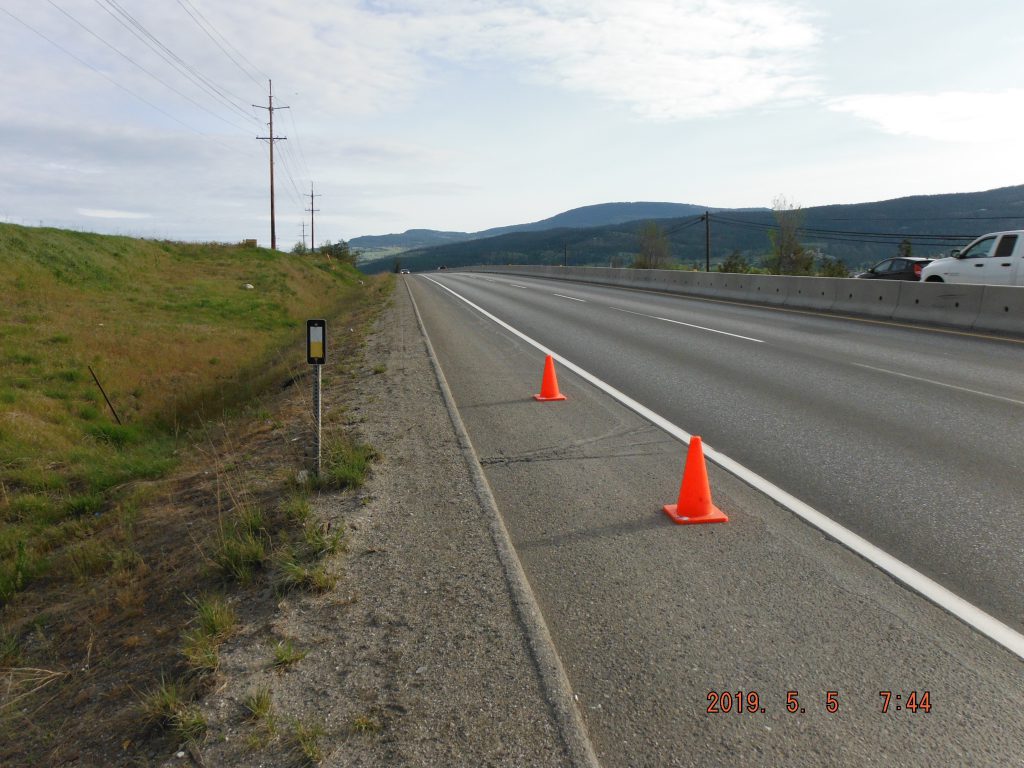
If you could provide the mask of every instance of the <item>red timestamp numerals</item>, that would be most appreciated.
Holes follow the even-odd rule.
[[[918,692],[913,690],[905,694],[888,691],[878,691],[882,700],[880,709],[883,714],[888,713],[892,710],[899,711],[904,710],[914,713],[920,711],[930,713],[932,707],[929,690]]]
[[[765,714],[766,709],[758,691],[709,691],[707,695],[707,714],[749,713]],[[802,695],[796,690],[790,690],[785,693],[784,708],[788,714],[805,714],[809,711],[823,711],[829,714],[837,714],[840,710],[840,692],[836,690],[829,690],[820,695]],[[886,714],[903,711],[930,713],[932,708],[931,694],[929,690],[897,692],[882,690],[878,694],[881,699],[881,713]]]
[[[761,706],[761,695],[756,691],[714,691],[708,691],[708,715],[722,715],[733,712],[739,715],[746,713],[763,715],[766,709]],[[785,711],[792,715],[799,714],[804,715],[807,711],[800,703],[800,691],[791,690],[785,692]],[[824,693],[824,711],[831,715],[835,715],[839,710],[839,690],[829,690]]]
[[[721,692],[711,691],[706,695],[709,703],[706,711],[710,714],[717,714],[734,712],[741,714],[745,712],[752,713],[764,713],[765,709],[761,707],[759,694],[755,691],[745,692],[741,691],[731,692]]]
[[[747,691],[724,692],[710,691],[707,695],[708,706],[706,711],[708,714],[743,713],[755,713],[764,714],[767,710],[762,706],[760,694],[755,691]],[[785,711],[791,714],[805,714],[807,709],[801,704],[799,691],[791,690],[786,692]],[[836,714],[840,710],[839,691],[830,690],[825,692],[823,703],[824,710],[830,714]]]

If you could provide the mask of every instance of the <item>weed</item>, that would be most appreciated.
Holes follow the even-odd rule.
[[[144,721],[148,725],[171,731],[180,739],[193,743],[201,741],[205,735],[207,728],[206,719],[200,710],[189,702],[185,687],[180,683],[166,680],[162,675],[160,683],[141,697],[141,708]]]
[[[323,566],[319,565],[311,566],[299,561],[292,550],[286,549],[277,557],[277,588],[279,592],[285,593],[298,589],[304,589],[315,592],[325,592],[333,589],[337,581],[336,577],[326,572]]]
[[[203,674],[215,672],[219,667],[219,651],[220,641],[197,630],[185,633],[182,652],[190,669],[195,672]]]
[[[262,567],[269,557],[266,539],[249,531],[239,531],[222,523],[218,535],[212,559],[224,576],[243,584],[249,583],[257,569]]]
[[[385,364],[378,364],[373,367],[373,372],[376,376],[382,374],[386,372],[387,368]]]
[[[204,739],[207,729],[207,723],[204,715],[198,707],[189,705],[183,708],[175,714],[172,724],[172,729],[179,739],[192,743],[199,743]]]
[[[311,515],[311,507],[308,498],[304,495],[300,493],[294,493],[287,498],[280,506],[280,511],[290,523],[299,525],[303,525],[307,522]]]
[[[18,664],[21,658],[21,648],[17,634],[11,633],[4,628],[0,628],[0,666],[9,667],[13,667]]]
[[[318,765],[324,758],[323,751],[318,743],[325,734],[325,728],[320,723],[308,723],[298,720],[294,720],[288,736],[288,742],[293,752],[302,760],[304,765]]]
[[[88,493],[74,496],[68,499],[64,505],[64,511],[66,516],[74,518],[100,514],[104,508],[105,500],[101,494],[97,493]]]
[[[304,544],[311,557],[317,559],[334,554],[343,548],[344,534],[340,531],[331,532],[329,523],[324,526],[313,524],[306,524],[303,528]]]
[[[133,427],[109,423],[101,423],[95,425],[91,425],[86,428],[86,433],[93,437],[97,442],[108,444],[116,448],[121,449],[132,443],[138,442],[141,438],[139,431]]]
[[[344,438],[328,441],[323,454],[320,474],[314,481],[314,486],[319,490],[337,490],[360,487],[365,480],[371,462],[377,458],[377,454],[370,446]]]
[[[221,596],[212,595],[196,600],[188,601],[196,608],[198,628],[205,635],[218,640],[224,640],[233,633],[238,623],[237,615],[232,606]]]
[[[176,714],[186,706],[186,699],[183,687],[176,682],[167,680],[162,674],[160,683],[142,696],[140,704],[144,721],[148,725],[154,725],[164,728],[171,726]]]
[[[71,573],[78,581],[83,582],[90,578],[106,572],[112,563],[112,552],[108,545],[91,537],[71,549],[68,555],[68,566]]]
[[[16,543],[13,562],[0,562],[0,603],[7,603],[19,592],[26,588],[33,579],[43,574],[49,566],[48,561],[33,548],[28,547],[24,540],[20,540]]]
[[[307,652],[296,648],[292,639],[288,638],[276,643],[274,648],[272,666],[276,669],[284,669],[301,660],[306,657]]]
[[[382,729],[382,725],[376,718],[371,715],[360,715],[353,719],[351,726],[352,733],[374,733],[378,732]]]
[[[215,672],[219,666],[219,647],[228,636],[233,633],[237,625],[237,616],[233,608],[222,596],[207,596],[202,598],[189,600],[196,610],[196,628],[184,634],[183,654],[192,670],[203,673]]]
[[[251,722],[264,723],[273,728],[273,722],[271,694],[269,687],[262,686],[250,692],[243,700],[242,704],[248,714],[248,718]]]
[[[249,503],[242,503],[235,507],[234,513],[236,524],[235,526],[237,531],[249,534],[255,537],[259,537],[267,533],[267,524],[265,516],[262,510],[256,505]]]

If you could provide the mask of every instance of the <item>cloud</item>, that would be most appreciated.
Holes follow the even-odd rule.
[[[584,94],[627,107],[639,116],[656,120],[682,120],[724,113],[785,99],[803,98],[818,92],[812,71],[820,34],[809,16],[794,4],[783,0],[533,0],[512,3],[507,0],[395,0],[391,2],[311,0],[300,15],[269,0],[252,0],[244,5],[226,4],[218,9],[226,26],[250,37],[246,50],[260,51],[264,33],[274,41],[275,50],[287,50],[289,90],[317,95],[322,104],[340,104],[356,115],[378,114],[403,106],[425,88],[445,81],[447,63],[479,70],[490,64],[507,64],[522,80]]]
[[[639,116],[655,120],[683,120],[731,112],[784,99],[804,98],[817,92],[810,65],[820,34],[797,7],[778,2],[750,2],[675,0],[556,0],[512,5],[500,2],[465,2],[450,6],[439,16],[417,16],[422,38],[440,58],[470,63],[490,60],[518,64],[525,76],[534,81],[626,105]],[[408,2],[407,13],[427,4]]]
[[[985,143],[1018,139],[1020,125],[1024,117],[1024,90],[1014,89],[1001,92],[971,92],[955,91],[931,93],[869,94],[848,96],[828,102],[829,109],[839,112],[848,113],[877,125],[883,132],[895,135],[925,138],[944,142],[967,143]]]
[[[127,219],[131,220],[138,219],[147,219],[152,218],[152,214],[133,212],[112,210],[100,209],[92,209],[78,208],[76,212],[80,215],[91,218],[110,219]]]

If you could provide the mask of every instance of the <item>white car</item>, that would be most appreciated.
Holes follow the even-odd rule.
[[[976,239],[961,251],[953,250],[950,257],[936,260],[924,267],[920,278],[921,282],[938,282],[1024,286],[1024,230],[986,234]]]

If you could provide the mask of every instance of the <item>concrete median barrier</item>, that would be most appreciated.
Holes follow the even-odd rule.
[[[839,278],[809,277],[784,278],[788,281],[788,290],[784,305],[790,307],[804,308],[822,311],[829,311],[835,303],[837,294],[846,280]]]
[[[893,315],[893,319],[906,322],[922,322],[968,329],[973,327],[979,315],[983,290],[983,286],[933,283],[903,282],[901,286],[901,290],[899,302]]]
[[[473,268],[465,270],[562,279],[602,285],[653,290],[699,297],[805,309],[830,313],[856,315],[914,323],[937,325],[1024,336],[1024,287],[1014,287],[942,284],[844,278],[799,277],[671,270],[639,270],[627,268],[539,266],[498,266]]]
[[[859,315],[887,319],[891,318],[898,304],[900,292],[900,281],[845,279],[837,293],[831,310],[837,313]]]
[[[980,331],[1008,333],[1018,335],[1024,335],[1024,287],[996,286],[982,286],[983,290],[978,316],[973,326],[974,330]]]

